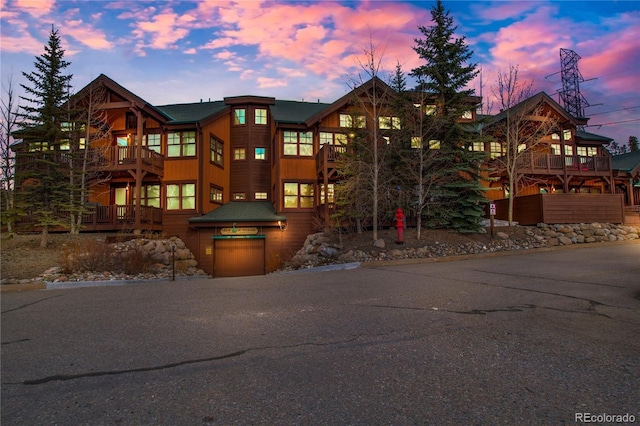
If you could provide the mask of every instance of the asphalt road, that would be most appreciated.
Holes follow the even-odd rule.
[[[176,425],[227,424],[367,424],[574,424],[577,415],[631,415],[640,424],[640,244],[624,244],[445,262],[406,264],[394,263],[343,271],[293,273],[254,277],[170,282],[2,294],[2,425],[133,424]]]

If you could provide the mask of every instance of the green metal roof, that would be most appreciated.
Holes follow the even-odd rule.
[[[168,124],[191,123],[195,123],[214,115],[229,107],[227,106],[224,101],[214,101],[212,102],[204,102],[184,104],[178,104],[158,106],[156,108],[171,118]]]
[[[270,105],[270,110],[273,117],[276,122],[282,123],[303,124],[308,119],[330,106],[330,104],[322,103],[316,103],[281,100],[276,100],[274,105]]]
[[[622,171],[633,174],[635,172],[640,171],[640,151],[636,151],[634,152],[612,156],[612,166],[614,170]]]
[[[269,201],[244,201],[240,202],[229,202],[214,210],[202,216],[189,218],[189,223],[211,223],[234,222],[269,222],[286,221],[286,216],[277,215],[271,202]]]
[[[610,143],[613,139],[603,136],[587,132],[581,130],[577,130],[576,134],[577,138],[582,140],[585,141],[593,141],[601,143]]]

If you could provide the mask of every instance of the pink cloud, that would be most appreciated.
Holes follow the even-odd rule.
[[[274,78],[263,77],[259,77],[256,79],[259,88],[269,88],[286,87],[288,82],[284,79]]]
[[[50,13],[53,9],[55,5],[55,0],[17,0],[12,5],[17,9],[23,11],[35,17],[39,18],[44,16]]]
[[[137,29],[132,32],[138,37],[144,39],[148,35],[150,39],[149,43],[143,46],[158,49],[175,48],[175,43],[188,35],[189,30],[183,26],[189,22],[191,18],[183,19],[173,12],[164,12],[154,16],[151,21],[141,21],[136,24]]]

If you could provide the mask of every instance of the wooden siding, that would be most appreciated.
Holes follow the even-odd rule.
[[[271,163],[270,159],[273,154],[270,141],[271,137],[271,130],[269,125],[261,125],[255,124],[255,106],[242,105],[246,111],[246,125],[232,125],[230,131],[231,145],[230,154],[233,158],[233,148],[246,148],[246,159],[237,161],[231,160],[230,173],[233,177],[230,181],[229,191],[232,198],[234,192],[244,192],[247,200],[253,200],[254,192],[265,192],[270,195],[271,189]],[[255,148],[266,148],[266,160],[254,160]]]
[[[223,189],[223,203],[229,202],[230,198],[229,183],[232,152],[230,140],[230,116],[227,114],[204,127],[202,131],[204,141],[203,144],[206,149],[206,154],[201,156],[202,179],[202,183],[199,187],[199,196],[201,197],[202,213],[206,213],[218,207],[220,204],[210,202],[210,195],[209,193],[211,184]],[[223,167],[210,163],[210,136],[212,135],[223,142]]]
[[[522,225],[534,225],[538,223],[556,224],[571,223],[589,223],[593,222],[612,223],[624,223],[624,207],[623,196],[619,194],[538,194],[514,198],[514,209],[513,220]],[[507,220],[508,208],[508,199],[495,200],[496,206],[496,219]]]

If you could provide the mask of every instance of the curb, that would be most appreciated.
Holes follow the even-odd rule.
[[[640,245],[640,238],[633,240],[629,240],[610,242],[600,242],[564,245],[527,249],[501,251],[450,256],[438,257],[396,259],[362,262],[361,267],[372,268],[385,266],[424,263],[429,263],[448,262],[464,260],[522,255],[532,253],[552,252],[556,251],[600,247],[616,245],[631,245],[636,244]]]

